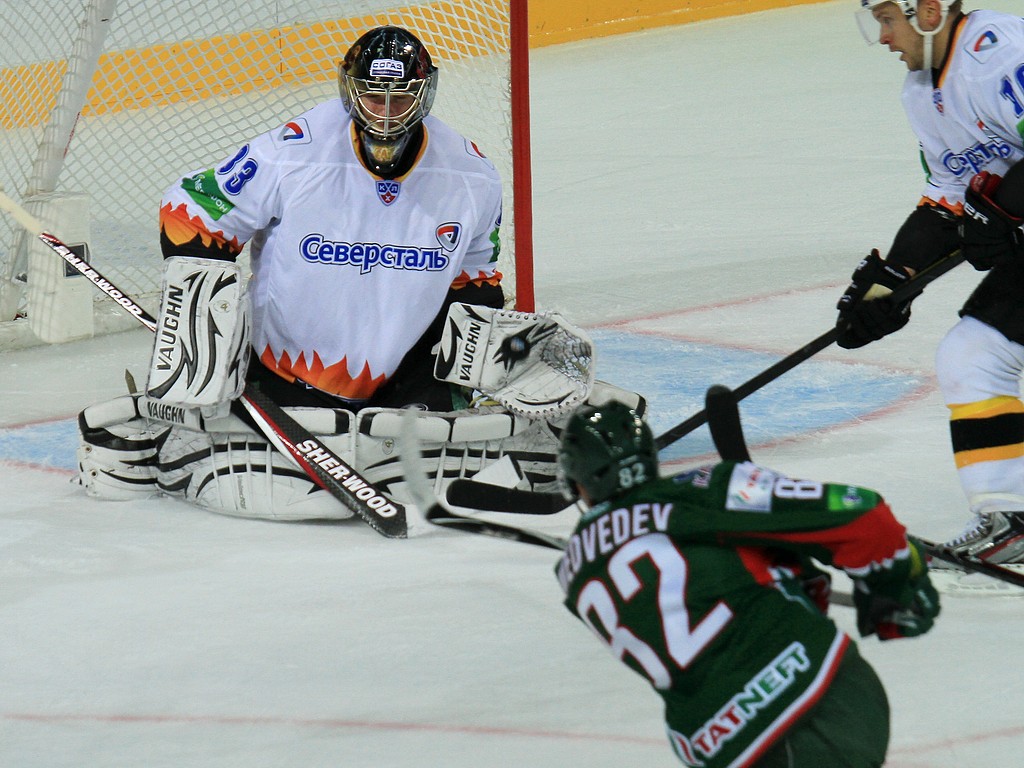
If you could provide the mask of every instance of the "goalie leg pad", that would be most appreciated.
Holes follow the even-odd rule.
[[[77,453],[79,468],[79,480],[89,496],[109,500],[128,500],[149,498],[159,494],[157,483],[157,457],[159,446],[167,430],[151,430],[143,419],[133,419],[123,424],[106,427],[83,427],[80,420],[80,443]]]
[[[417,434],[426,471],[437,492],[454,479],[473,477],[482,472],[491,472],[498,465],[506,487],[543,490],[556,488],[555,477],[558,436],[546,420],[523,417],[502,409],[482,413],[467,411],[421,413],[417,417]],[[365,409],[360,411],[355,453],[359,471],[378,488],[402,503],[415,503],[415,499],[407,488],[397,446],[401,430],[403,409]],[[517,482],[509,482],[509,473],[517,475]]]
[[[200,408],[206,418],[226,416],[231,401],[237,398],[243,390],[249,357],[249,302],[239,266],[233,262],[177,256],[165,260],[162,290],[162,300],[146,388],[146,396],[171,405]]]
[[[267,442],[251,433],[213,433],[173,428],[161,450],[157,480],[161,490],[214,512],[234,516],[285,521],[329,519],[340,520],[352,517],[351,511],[318,485]],[[343,435],[317,436],[330,448],[344,458],[351,454],[351,439],[347,432]]]

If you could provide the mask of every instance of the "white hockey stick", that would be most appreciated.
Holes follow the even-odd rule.
[[[435,492],[423,460],[417,426],[419,418],[415,410],[409,409],[403,412],[399,443],[399,456],[407,488],[425,520],[436,526],[526,543],[563,551],[567,541],[556,536],[478,518],[461,515],[452,511]]]
[[[408,534],[408,523],[405,507],[381,493],[352,467],[293,419],[256,386],[249,383],[238,401],[261,432],[282,454],[288,457],[318,485],[335,497],[377,531],[388,538],[405,538]],[[157,320],[134,300],[73,252],[58,238],[45,230],[41,222],[0,189],[0,209],[6,212],[29,233],[38,239],[151,331],[157,332]]]

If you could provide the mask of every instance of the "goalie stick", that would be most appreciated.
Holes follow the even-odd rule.
[[[834,327],[734,389],[735,400],[741,400],[787,372],[835,342],[839,334],[839,327]],[[964,257],[958,248],[921,271],[893,292],[890,297],[891,301],[900,302],[912,299],[924,291],[926,286],[964,261]],[[709,415],[706,408],[656,437],[655,445],[660,450],[677,441],[708,421]]]
[[[400,460],[407,488],[421,514],[427,522],[439,527],[526,543],[563,551],[567,543],[566,539],[548,534],[453,512],[444,500],[439,498],[432,485],[423,460],[417,432],[417,413],[410,408],[403,413],[399,441]]]
[[[243,418],[247,417],[282,454],[288,457],[318,485],[336,498],[375,530],[388,538],[404,538],[408,536],[408,522],[405,507],[381,493],[352,467],[293,419],[254,384],[249,383],[234,407],[245,408]],[[5,211],[21,226],[55,253],[152,332],[157,332],[157,320],[131,297],[122,291],[52,234],[47,232],[37,219],[0,189],[0,209]]]
[[[735,461],[750,461],[751,457],[744,438],[737,397],[733,391],[722,385],[714,385],[706,392],[706,410],[709,428],[716,448],[723,459]],[[929,556],[967,572],[982,574],[1014,586],[1024,587],[1024,574],[1007,567],[985,561],[978,558],[957,553],[939,543],[927,540],[915,535]]]
[[[485,511],[519,514],[546,515],[556,514],[571,505],[560,493],[549,493],[504,487],[474,480],[470,478],[459,478],[452,481],[445,489],[445,500],[449,505]]]

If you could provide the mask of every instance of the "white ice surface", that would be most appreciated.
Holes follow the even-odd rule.
[[[18,768],[186,767],[539,768],[677,765],[662,736],[659,700],[560,607],[551,551],[443,531],[407,541],[387,541],[361,524],[276,524],[221,517],[171,501],[100,504],[69,483],[73,441],[54,439],[55,456],[17,453],[18,440],[69,420],[83,406],[124,392],[123,369],[140,374],[149,351],[144,330],[76,344],[0,354],[0,426],[7,452],[0,463],[0,766]],[[883,49],[864,46],[846,1],[543,49],[532,54],[538,303],[592,328],[600,341],[621,333],[647,351],[638,366],[599,349],[600,377],[649,393],[656,432],[699,410],[701,388],[716,381],[735,385],[828,329],[836,300],[857,260],[873,245],[885,249],[923,187],[914,144],[898,101],[903,66]],[[932,375],[932,352],[977,277],[965,266],[928,289],[902,333],[854,353],[831,348],[749,399],[748,428],[758,460],[793,475],[863,484],[881,490],[911,530],[938,539],[956,533],[967,518],[948,448],[947,419]],[[947,598],[936,630],[918,641],[860,644],[887,686],[893,709],[892,768],[1021,766],[1024,762],[1024,598]],[[873,381],[902,381],[900,395],[886,399]],[[852,613],[836,608],[835,619],[853,633]],[[722,351],[736,368],[704,358]],[[851,397],[850,377],[869,382]]]

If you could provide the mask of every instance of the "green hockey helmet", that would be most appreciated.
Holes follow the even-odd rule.
[[[562,434],[558,454],[558,478],[563,494],[570,500],[577,499],[581,488],[589,503],[595,504],[614,497],[658,476],[657,450],[651,430],[636,411],[623,403],[614,400],[600,405],[583,405],[572,414]]]

